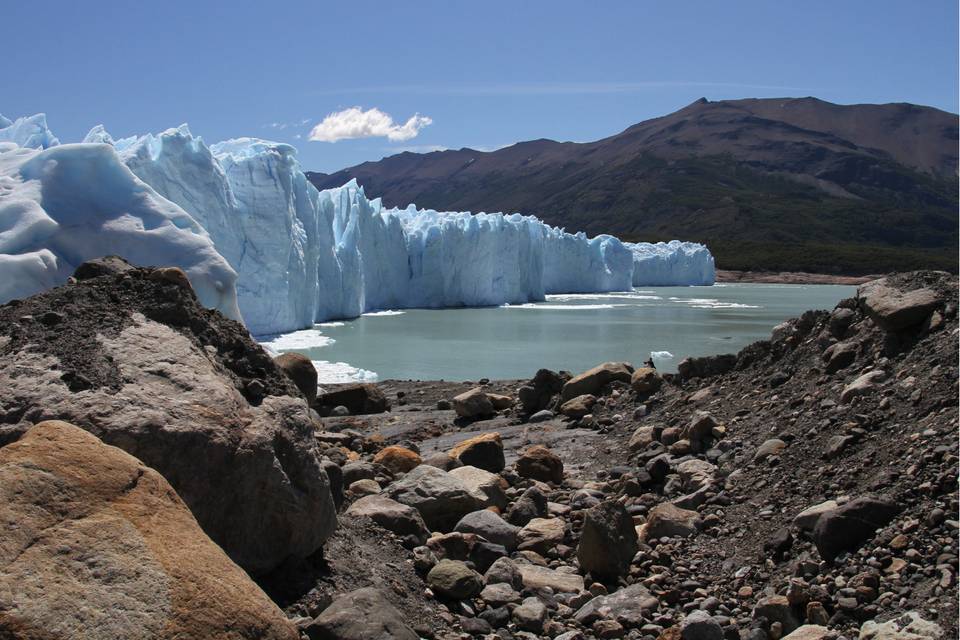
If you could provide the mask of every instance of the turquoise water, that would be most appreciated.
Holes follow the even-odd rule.
[[[754,341],[768,337],[773,326],[808,309],[832,309],[841,299],[852,296],[856,287],[833,285],[723,284],[710,287],[649,287],[623,293],[556,295],[541,303],[491,308],[386,311],[368,314],[354,320],[320,324],[314,328],[285,335],[266,343],[277,351],[298,351],[313,359],[324,382],[385,379],[459,380],[529,378],[539,367],[577,372],[609,359],[641,363],[652,355],[659,369],[672,372],[683,357],[735,352]]]

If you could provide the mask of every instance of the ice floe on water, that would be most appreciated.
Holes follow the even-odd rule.
[[[403,311],[391,310],[383,310],[379,311],[375,311],[363,313],[362,316],[367,317],[394,316],[402,315],[406,312]],[[341,325],[344,323],[340,323]]]
[[[335,339],[324,335],[318,329],[304,329],[284,334],[260,337],[259,341],[268,351],[279,352],[324,347],[335,343]]]
[[[562,304],[540,303],[526,303],[515,305],[503,305],[502,308],[509,309],[523,309],[546,310],[588,310],[611,309],[618,307],[632,306],[623,304],[574,304],[566,305]]]
[[[670,301],[683,303],[687,304],[693,308],[712,309],[751,309],[762,308],[758,305],[753,305],[726,301],[722,301],[712,298],[691,298],[669,297]]]
[[[312,362],[318,374],[318,384],[330,384],[364,382],[374,382],[378,380],[378,374],[372,371],[356,367],[343,362],[332,362],[321,360],[313,360]]]
[[[663,350],[665,351],[651,351],[650,354],[651,358],[656,359],[671,359],[675,356],[671,352]]]

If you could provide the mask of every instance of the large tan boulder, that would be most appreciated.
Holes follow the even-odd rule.
[[[46,421],[34,426],[18,441],[0,450],[0,636],[33,640],[50,639],[149,638],[298,639],[298,632],[259,587],[205,534],[185,504],[161,475],[118,448],[108,446],[82,429],[61,421]]]
[[[336,526],[336,515],[328,479],[322,467],[310,412],[292,383],[251,339],[243,326],[210,311],[191,310],[189,299],[180,299],[168,312],[185,313],[191,329],[152,320],[139,313],[106,305],[85,307],[84,314],[64,314],[63,335],[46,341],[41,334],[23,335],[9,345],[0,361],[0,425],[0,443],[46,419],[63,419],[126,451],[162,474],[186,503],[206,533],[250,574],[267,572],[291,556],[306,557],[321,547]],[[87,287],[105,287],[102,277],[75,287],[74,304],[85,295]],[[260,378],[247,382],[238,373],[252,372],[255,367]],[[0,309],[0,338],[8,326]],[[146,311],[161,318],[161,312],[143,303]],[[83,339],[82,353],[70,347]],[[54,297],[60,289],[41,295]],[[145,290],[151,295],[161,295],[154,289]],[[97,332],[84,338],[84,330]]]
[[[452,406],[458,416],[465,418],[479,418],[488,416],[495,413],[495,408],[490,398],[481,387],[477,387],[457,395],[452,400]]]
[[[884,330],[895,331],[918,325],[926,319],[932,311],[938,308],[943,302],[941,297],[934,289],[924,288],[909,289],[895,277],[874,280],[860,286],[857,293],[858,302],[863,310]]]
[[[452,448],[449,455],[458,460],[461,464],[474,466],[495,473],[503,470],[505,463],[502,438],[498,432],[487,432],[473,437],[459,443]]]
[[[627,363],[607,362],[596,366],[574,377],[565,383],[561,391],[561,403],[581,395],[590,395],[599,396],[606,385],[614,381],[630,383],[633,372],[632,366]]]

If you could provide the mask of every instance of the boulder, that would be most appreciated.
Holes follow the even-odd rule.
[[[519,593],[509,584],[501,582],[496,583],[489,583],[484,587],[479,596],[488,606],[495,607],[499,607],[519,602],[521,597]]]
[[[865,622],[861,627],[859,636],[860,640],[931,640],[946,637],[943,628],[935,622],[924,620],[918,612],[911,611],[882,623],[872,620]]]
[[[856,550],[864,542],[873,536],[877,530],[892,521],[899,513],[901,509],[897,504],[887,499],[874,497],[862,497],[850,501],[841,506],[821,514],[813,530],[813,540],[821,557],[830,563],[842,552]]]
[[[855,342],[841,342],[830,346],[824,353],[824,357],[826,361],[825,371],[830,374],[835,373],[849,366],[855,362],[859,351],[859,345]]]
[[[336,514],[328,479],[322,467],[313,421],[298,389],[240,324],[201,307],[190,291],[142,276],[150,270],[135,269],[122,276],[96,277],[79,286],[60,287],[28,299],[21,308],[75,308],[54,333],[43,328],[25,327],[0,360],[0,385],[5,397],[0,409],[0,445],[48,417],[63,419],[126,451],[162,474],[188,506],[206,533],[236,562],[253,575],[268,572],[290,557],[306,557],[318,550],[336,527]],[[5,314],[15,310],[0,307],[0,335],[11,325]],[[70,382],[84,378],[81,388]]]
[[[577,396],[563,403],[560,408],[560,413],[570,418],[579,419],[590,413],[593,406],[596,402],[596,396],[590,394]]]
[[[821,516],[826,513],[835,510],[840,505],[834,500],[828,500],[807,508],[794,517],[793,524],[801,529],[808,532],[812,532]]]
[[[281,370],[291,379],[311,406],[316,400],[318,385],[318,374],[311,360],[302,354],[290,352],[278,356],[273,360]]]
[[[0,586],[4,610],[0,617],[0,637],[56,640],[60,638],[261,638],[297,640],[297,630],[258,586],[204,533],[186,505],[160,474],[120,449],[106,445],[86,431],[64,422],[49,421],[36,424],[18,441],[0,449],[0,567]]]
[[[520,570],[515,562],[507,557],[503,557],[496,560],[487,570],[484,576],[485,584],[492,585],[490,584],[504,583],[508,584],[513,588],[518,590],[523,588],[523,582]]]
[[[514,402],[510,396],[505,395],[488,393],[487,395],[494,409],[498,411],[509,409],[513,406]]]
[[[656,428],[652,426],[641,426],[636,429],[629,440],[628,444],[628,448],[633,452],[643,451],[656,440]]]
[[[511,614],[511,618],[519,629],[536,633],[542,632],[547,618],[547,608],[537,597],[528,597],[523,600],[521,605],[514,608]]]
[[[477,387],[455,396],[452,401],[453,408],[458,416],[466,418],[480,418],[492,415],[495,411],[493,404],[488,396],[481,387]]]
[[[552,411],[545,409],[536,412],[529,417],[528,422],[531,423],[545,422],[553,419],[555,415]]]
[[[484,509],[467,514],[457,524],[453,530],[464,533],[474,533],[493,543],[501,545],[509,552],[514,550],[517,545],[517,538],[520,528],[506,522],[497,514],[489,510]]]
[[[699,610],[689,613],[680,625],[681,632],[680,636],[682,640],[723,640],[724,636],[722,627],[708,612]]]
[[[575,573],[570,573],[530,564],[518,564],[517,567],[521,575],[523,586],[528,589],[535,590],[548,587],[558,593],[578,593],[584,590],[584,584],[583,577]]]
[[[629,569],[631,561],[638,550],[637,536],[632,519],[622,504],[614,500],[608,500],[586,511],[577,552],[580,568],[594,576],[610,581],[626,574]]]
[[[417,540],[420,545],[424,544],[429,536],[429,532],[423,519],[419,512],[411,506],[405,505],[383,495],[378,494],[363,497],[354,502],[345,513],[350,516],[364,516],[369,518],[381,527],[402,537],[410,536]]]
[[[737,355],[733,354],[724,354],[720,355],[700,357],[689,357],[685,358],[678,363],[678,374],[681,379],[703,378],[715,376],[723,374],[733,370],[737,363]]]
[[[516,471],[521,477],[548,482],[561,483],[563,479],[563,463],[561,459],[546,447],[541,445],[534,445],[522,452],[515,463]]]
[[[506,508],[508,500],[504,488],[504,481],[499,475],[471,466],[462,466],[449,471],[450,476],[460,481],[483,508],[489,507]]]
[[[445,471],[449,471],[462,465],[457,459],[445,452],[436,452],[423,458],[422,463],[423,464],[435,467]]]
[[[659,600],[642,583],[635,583],[611,594],[594,597],[576,611],[573,618],[580,624],[586,626],[592,625],[596,620],[606,617],[613,619],[627,626],[637,626],[659,608]]]
[[[887,331],[898,331],[919,325],[936,309],[943,303],[940,295],[932,289],[920,288],[909,290],[901,290],[888,278],[883,278],[863,284],[858,288],[857,297],[860,307],[878,326]]]
[[[628,363],[606,362],[584,372],[572,378],[563,385],[560,399],[562,403],[581,395],[601,395],[605,386],[614,381],[630,383],[633,369]]]
[[[753,613],[754,618],[764,618],[771,623],[778,622],[782,625],[784,635],[788,634],[795,630],[800,624],[790,605],[789,600],[784,596],[776,595],[763,598],[758,601],[754,608]]]
[[[630,380],[631,386],[637,394],[645,396],[650,395],[658,391],[662,387],[663,379],[656,369],[649,367],[642,367],[635,370],[632,375]]]
[[[813,624],[804,624],[782,638],[782,640],[831,640],[837,637],[837,633],[824,626]]]
[[[310,640],[418,640],[419,635],[406,625],[401,614],[389,601],[383,592],[375,588],[367,587],[346,593],[338,597],[318,616],[305,629]]]
[[[845,386],[841,393],[840,399],[841,403],[847,403],[857,397],[864,396],[872,393],[887,379],[887,375],[885,371],[877,369],[863,374],[849,384]]]
[[[669,503],[661,503],[650,510],[646,525],[646,539],[657,539],[663,537],[686,537],[695,536],[702,527],[702,522],[697,512],[683,509]]]
[[[422,460],[418,454],[404,447],[398,446],[389,446],[378,452],[374,457],[373,462],[382,466],[394,474],[407,473],[421,464]]]
[[[764,441],[756,450],[753,457],[754,461],[761,461],[773,456],[779,456],[787,446],[785,441],[774,438]]]
[[[531,415],[548,408],[553,404],[554,397],[559,394],[566,380],[559,374],[547,369],[539,369],[531,381],[518,389],[518,399],[525,414]]]
[[[80,264],[74,272],[73,277],[78,281],[83,281],[103,276],[113,276],[122,274],[137,269],[121,257],[114,255],[109,255],[99,258],[91,259]]]
[[[483,507],[481,503],[463,482],[450,474],[434,467],[422,465],[412,470],[401,479],[387,486],[384,491],[387,496],[401,503],[417,509],[431,530],[450,531],[464,515]]]
[[[361,479],[351,483],[348,487],[348,492],[353,496],[368,496],[378,494],[381,492],[381,487],[374,479]]]
[[[449,455],[458,460],[463,464],[483,469],[490,472],[497,473],[504,469],[505,463],[502,439],[498,432],[488,432],[470,438],[454,446]]]
[[[478,594],[483,586],[483,578],[461,561],[444,559],[439,561],[429,572],[427,576],[427,582],[431,589],[439,596],[455,600],[460,600],[472,597]]]
[[[373,384],[366,383],[344,385],[333,390],[318,394],[314,406],[323,414],[339,406],[345,407],[351,415],[377,414],[389,411],[391,407],[389,401],[379,388]]]
[[[517,532],[517,549],[522,550],[532,550],[543,555],[564,541],[565,523],[561,518],[534,518]]]
[[[714,428],[718,426],[717,422],[710,413],[703,411],[697,411],[693,415],[689,424],[680,431],[680,438],[692,441],[701,441],[710,436]]]
[[[715,475],[717,470],[716,466],[705,460],[693,458],[677,464],[676,470],[681,479],[684,491],[694,491],[700,488],[713,484]]]
[[[521,496],[512,503],[507,511],[506,518],[510,523],[520,526],[524,526],[534,518],[542,518],[547,516],[548,512],[548,501],[546,497],[538,487],[534,486],[525,490]]]

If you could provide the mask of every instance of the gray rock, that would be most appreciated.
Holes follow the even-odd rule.
[[[489,416],[495,413],[494,406],[490,399],[481,387],[477,387],[454,397],[452,401],[453,408],[458,416],[468,418],[476,418]]]
[[[207,534],[239,565],[252,575],[268,572],[290,557],[305,557],[315,552],[336,528],[336,513],[328,479],[323,470],[314,424],[300,395],[267,354],[251,343],[245,357],[289,386],[291,395],[266,395],[256,405],[246,398],[217,356],[209,353],[187,335],[189,329],[172,327],[126,311],[117,333],[105,332],[96,348],[123,374],[120,388],[97,387],[74,394],[61,379],[64,366],[57,357],[30,347],[9,349],[0,360],[0,384],[7,408],[14,406],[33,423],[50,417],[68,421],[99,437],[105,444],[117,446],[159,472],[171,484]],[[214,324],[212,328],[225,333],[232,327]],[[227,322],[218,316],[208,322]]]
[[[323,393],[318,393],[314,406],[336,410],[336,407],[345,407],[350,415],[358,415],[382,413],[390,410],[390,402],[376,385],[366,383],[339,386],[334,390]]]
[[[492,564],[487,570],[484,576],[485,583],[489,585],[492,584],[503,583],[508,584],[515,589],[520,589],[524,586],[520,570],[515,562],[508,558],[504,557],[496,560]]]
[[[783,440],[774,438],[765,441],[758,447],[754,454],[754,460],[759,461],[765,460],[772,456],[779,456],[787,446]]]
[[[343,405],[335,405],[329,412],[329,416],[340,417],[345,417],[350,415],[350,409]]]
[[[363,588],[341,595],[304,629],[311,640],[418,640],[418,634],[405,624],[401,614],[389,601],[385,594],[374,588]]]
[[[456,600],[461,600],[475,596],[481,591],[483,584],[483,578],[461,561],[444,559],[439,561],[427,574],[427,582],[431,589],[439,596]]]
[[[524,588],[535,589],[548,587],[558,593],[578,593],[584,590],[584,582],[582,576],[575,573],[571,573],[528,564],[519,564],[517,567],[521,575]]]
[[[659,608],[659,601],[643,584],[636,583],[608,595],[604,595],[595,597],[578,609],[574,615],[574,619],[586,627],[602,617],[608,617],[616,620],[628,626],[638,626],[641,621]]]
[[[720,624],[708,613],[704,611],[697,610],[690,613],[681,623],[681,636],[682,640],[723,640],[723,630]]]
[[[471,466],[463,466],[450,470],[449,475],[462,483],[478,502],[484,508],[493,506],[502,509],[506,508],[508,500],[504,490],[502,476]]]
[[[940,297],[934,290],[923,288],[906,291],[898,289],[889,278],[882,278],[864,284],[859,287],[857,294],[859,305],[875,323],[886,331],[897,331],[918,325],[926,319],[930,313],[943,303]]]
[[[910,611],[891,620],[879,623],[874,620],[865,622],[860,629],[860,640],[919,640],[928,638],[932,640],[944,637],[944,631],[938,624],[923,619],[920,614],[914,611]]]
[[[564,541],[565,523],[561,518],[535,518],[520,529],[517,535],[517,549],[522,550],[532,550],[543,555]]]
[[[431,466],[420,465],[407,474],[401,479],[387,486],[384,492],[388,497],[417,509],[431,530],[450,531],[464,515],[483,507],[482,503],[477,499],[465,484],[448,473]]]
[[[565,402],[575,397],[588,394],[596,396],[600,395],[606,385],[614,381],[629,383],[634,369],[627,363],[608,362],[599,365],[574,377],[565,383],[561,391],[561,402]]]
[[[521,605],[514,609],[511,617],[518,628],[536,633],[541,633],[547,618],[547,608],[537,597],[528,597],[523,600]]]
[[[841,370],[849,366],[854,363],[859,351],[859,345],[854,342],[842,342],[831,346],[824,352],[824,356],[827,360],[825,371],[831,374]]]
[[[840,505],[834,500],[828,500],[821,503],[809,507],[801,512],[794,518],[793,523],[799,528],[808,532],[812,532],[815,527],[818,520],[823,514],[836,509]]]
[[[480,598],[484,600],[490,606],[497,607],[515,603],[520,601],[520,595],[510,584],[504,583],[493,583],[484,587],[480,594]]]
[[[661,503],[652,509],[647,517],[646,530],[646,539],[657,539],[663,537],[686,537],[695,536],[702,527],[702,522],[697,512],[679,508],[669,503]]]
[[[875,534],[876,530],[888,524],[898,515],[901,509],[897,504],[887,499],[871,497],[860,497],[834,509],[823,513],[818,519],[813,531],[813,540],[822,558],[831,563],[841,552],[854,550]]]
[[[415,508],[402,504],[383,495],[378,494],[365,496],[356,501],[347,509],[346,514],[353,516],[366,516],[385,529],[401,536],[412,536],[420,545],[424,544],[429,536],[429,532],[421,515]]]
[[[547,409],[543,409],[531,415],[528,420],[529,423],[534,423],[543,422],[551,420],[555,417],[553,412]]]
[[[465,533],[474,533],[493,543],[504,546],[508,552],[515,549],[517,544],[517,535],[521,528],[505,522],[497,513],[484,509],[466,515],[458,523],[453,530]]]
[[[511,523],[520,526],[524,526],[534,518],[542,518],[547,516],[548,512],[548,501],[545,495],[536,487],[530,487],[511,505],[506,514],[506,519]]]
[[[849,403],[853,398],[867,395],[872,393],[886,380],[887,376],[886,372],[878,369],[865,373],[857,378],[849,384],[845,386],[841,393],[840,399],[841,403]]]
[[[577,553],[580,568],[597,577],[608,579],[614,579],[627,573],[632,559],[638,550],[637,534],[632,519],[622,504],[614,500],[608,500],[590,509],[586,512]]]

